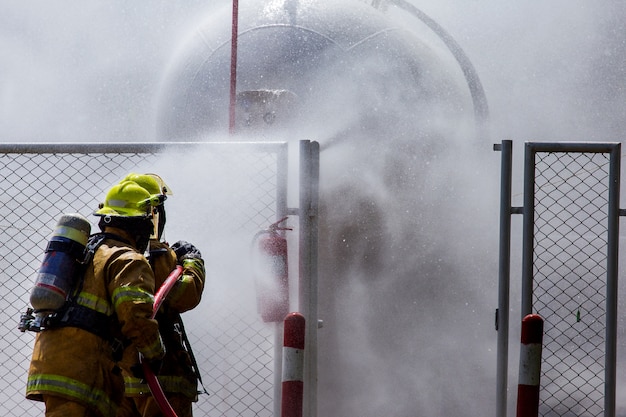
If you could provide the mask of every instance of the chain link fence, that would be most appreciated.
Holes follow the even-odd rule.
[[[202,251],[207,267],[207,281],[201,305],[182,316],[209,396],[201,393],[194,409],[195,416],[273,416],[275,407],[276,349],[279,325],[262,323],[257,311],[253,275],[248,262],[253,236],[286,214],[287,173],[287,145],[283,143],[247,144],[165,144],[101,145],[97,144],[9,145],[0,146],[0,267],[4,275],[0,288],[0,303],[2,334],[0,358],[3,367],[0,414],[7,416],[38,416],[43,414],[43,404],[24,399],[26,377],[35,334],[16,330],[20,314],[27,308],[30,291],[48,239],[61,213],[79,212],[92,220],[92,231],[97,231],[97,218],[91,215],[109,187],[129,172],[152,172],[160,174],[173,192],[166,203],[168,218],[164,236],[170,243],[183,239],[192,242]],[[287,225],[294,226],[290,217]]]
[[[619,183],[619,145],[567,144],[526,144],[524,227],[525,231],[524,256],[523,315],[535,312],[544,318],[544,327],[539,414],[543,416],[614,416],[617,279],[617,230]]]

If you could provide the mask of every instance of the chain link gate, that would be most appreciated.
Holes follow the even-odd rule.
[[[21,333],[16,329],[20,313],[26,309],[35,273],[39,267],[47,241],[60,215],[64,213],[79,212],[92,221],[92,231],[97,231],[97,218],[91,215],[109,187],[129,172],[154,172],[162,176],[173,192],[166,203],[168,218],[164,236],[170,243],[182,239],[192,242],[201,250],[207,266],[207,280],[201,304],[183,316],[208,395],[200,394],[193,413],[198,416],[274,416],[277,408],[275,386],[280,379],[281,325],[262,322],[258,315],[253,280],[248,261],[253,236],[287,214],[299,214],[287,208],[288,147],[286,143],[232,143],[105,144],[55,144],[0,145],[0,238],[3,248],[0,254],[0,267],[5,276],[1,283],[0,302],[2,334],[0,357],[3,367],[0,414],[8,416],[42,416],[43,404],[24,399],[26,376],[34,339],[34,333]],[[295,227],[293,217],[289,217],[289,227]],[[292,307],[298,302],[292,298]]]
[[[524,208],[510,208],[510,172],[511,142],[505,140],[497,150],[503,150],[503,174],[501,218],[515,213],[524,214],[522,274],[522,318],[531,313],[539,314],[545,321],[541,370],[539,416],[596,416],[615,417],[615,383],[617,316],[617,266],[620,164],[620,143],[526,143],[524,171]],[[501,312],[508,307],[508,267],[502,265],[509,262],[506,247],[510,238],[510,223],[501,219],[501,265],[500,269],[499,324],[507,328],[498,328],[498,383],[506,385],[506,346],[503,338],[508,336],[508,317],[502,317]],[[507,415],[499,384],[497,416]]]

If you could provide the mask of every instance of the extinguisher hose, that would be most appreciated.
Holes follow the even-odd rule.
[[[142,355],[140,353],[139,357],[148,385],[157,404],[166,417],[178,417],[166,397],[155,374],[149,366],[147,362],[143,361]],[[155,299],[151,318],[154,319],[163,302],[174,285],[182,273],[183,268],[178,264],[175,269],[170,273],[155,295]]]

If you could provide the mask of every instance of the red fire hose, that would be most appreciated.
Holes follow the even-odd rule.
[[[143,361],[142,355],[140,355],[140,360],[148,385],[157,404],[166,417],[178,417],[171,406],[164,393],[156,376],[150,368],[147,363]],[[161,305],[176,282],[182,273],[183,268],[178,264],[175,269],[168,276],[155,295],[155,299],[151,319],[155,317]]]

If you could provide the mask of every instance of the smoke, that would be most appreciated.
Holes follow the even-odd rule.
[[[348,74],[342,65],[287,78],[291,85],[263,85],[266,89],[296,88],[300,83],[311,87],[307,94],[298,94],[304,117],[277,135],[270,129],[263,138],[290,137],[317,140],[322,144],[319,314],[325,325],[320,331],[319,415],[343,417],[438,415],[464,416],[487,415],[495,411],[496,333],[492,324],[497,301],[497,263],[499,155],[491,150],[491,143],[513,138],[518,158],[524,140],[619,140],[626,127],[626,77],[625,4],[614,2],[593,5],[582,0],[522,3],[513,1],[480,0],[463,4],[450,1],[412,2],[443,26],[462,46],[480,76],[490,107],[489,137],[474,137],[471,103],[462,93],[462,75],[441,44],[423,49],[392,32],[384,45],[399,45],[445,62],[446,66],[427,68],[425,85],[438,85],[437,90],[412,93],[402,83],[414,76],[412,60],[406,61],[397,53],[348,56],[342,64],[361,70]],[[157,96],[171,59],[197,25],[227,8],[227,1],[208,6],[199,1],[176,4],[145,2],[73,2],[60,11],[57,4],[39,1],[25,5],[4,1],[0,8],[0,141],[153,141]],[[274,55],[241,58],[241,88],[259,88],[251,75],[273,63]],[[191,129],[199,121],[224,125],[225,117],[207,118],[206,107],[196,106],[201,116],[189,116]],[[518,329],[512,322],[510,388],[515,386],[515,346]],[[218,72],[209,80],[227,89],[228,73]],[[521,204],[521,174],[514,176],[515,205]],[[213,58],[227,62],[227,49],[215,47]],[[377,14],[362,1],[353,13]],[[513,286],[517,285],[520,270],[513,260]],[[214,130],[193,132],[193,139],[214,134]],[[258,38],[242,39],[242,48],[251,47]],[[511,304],[516,311],[518,290],[513,287]],[[293,19],[297,2],[287,2],[292,8],[286,18]],[[270,2],[266,9],[275,13],[280,2]],[[385,58],[400,65],[386,67]],[[392,5],[387,11],[402,16]]]
[[[2,5],[0,42],[3,51],[0,66],[0,128],[4,141],[134,140],[150,137],[155,92],[164,67],[181,41],[201,19],[211,15],[219,5],[208,6],[202,2],[186,2],[185,7],[176,7],[167,3],[135,2],[131,5],[121,2],[73,2],[62,7],[41,1],[18,4],[4,1]],[[414,3],[438,22],[458,41],[477,68],[488,97],[496,136],[554,137],[577,140],[615,140],[624,126],[623,81],[624,74],[623,5],[619,3],[592,6],[581,1],[534,4],[481,0],[465,6],[447,2],[432,4]]]

